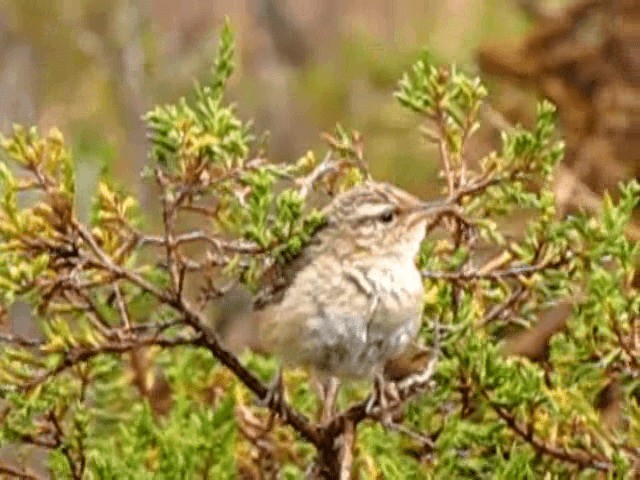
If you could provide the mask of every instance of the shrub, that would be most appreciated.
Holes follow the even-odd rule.
[[[156,235],[145,230],[136,200],[105,179],[99,182],[89,223],[77,219],[73,160],[58,130],[41,135],[33,128],[16,127],[2,142],[3,156],[0,166],[0,296],[5,316],[14,302],[28,302],[41,333],[39,339],[0,335],[0,446],[46,449],[49,471],[58,478],[163,478],[302,477],[307,470],[330,476],[348,470],[359,478],[551,478],[637,475],[639,454],[640,298],[632,282],[640,248],[625,237],[625,227],[640,196],[639,183],[622,184],[617,202],[606,196],[599,217],[577,214],[558,219],[550,183],[564,148],[554,135],[554,106],[542,101],[534,130],[515,127],[502,132],[500,148],[474,164],[468,160],[467,143],[476,130],[485,89],[479,80],[424,56],[402,77],[395,97],[424,120],[424,139],[439,146],[445,201],[462,209],[459,217],[439,219],[440,236],[427,235],[418,260],[425,284],[424,322],[419,338],[432,349],[423,367],[397,383],[401,418],[390,430],[365,409],[371,385],[351,384],[341,392],[338,412],[324,425],[314,421],[319,405],[304,371],[285,372],[287,399],[273,411],[254,402],[267,396],[267,381],[274,375],[278,361],[255,353],[232,354],[208,325],[209,306],[238,282],[259,293],[264,271],[295,258],[323,220],[319,211],[304,206],[311,191],[337,192],[362,180],[367,174],[360,136],[338,127],[321,162],[311,152],[291,164],[272,164],[256,144],[251,125],[240,120],[224,98],[225,85],[233,70],[233,39],[226,25],[209,83],[175,104],[155,107],[146,117],[151,143],[150,164],[144,175],[158,186],[162,224]],[[506,336],[538,325],[542,313],[563,300],[574,304],[565,329],[553,336],[543,363],[504,354],[501,347]],[[602,421],[598,406],[604,391],[615,387],[622,421],[613,427]],[[0,472],[34,478],[36,474],[17,460],[10,464],[0,463]],[[154,395],[172,399],[164,411],[153,410]],[[522,231],[508,233],[506,227],[517,215]],[[165,393],[153,389],[165,377]],[[197,283],[198,296],[187,290]]]

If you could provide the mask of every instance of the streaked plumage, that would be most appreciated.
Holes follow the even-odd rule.
[[[438,209],[389,184],[370,182],[336,196],[325,210],[327,222],[291,267],[286,286],[271,304],[264,305],[260,323],[260,336],[263,346],[277,355],[287,364],[311,368],[321,375],[349,378],[370,378],[380,371],[386,360],[401,353],[414,340],[420,325],[423,289],[421,276],[414,263],[428,220]]]

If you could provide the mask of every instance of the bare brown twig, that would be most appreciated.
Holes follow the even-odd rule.
[[[189,335],[177,336],[173,338],[165,338],[152,335],[132,340],[120,340],[108,341],[98,346],[79,346],[71,348],[65,352],[62,359],[58,365],[48,370],[42,372],[20,385],[19,390],[26,392],[31,390],[46,381],[60,374],[74,366],[85,362],[100,355],[125,353],[138,348],[146,346],[158,346],[168,348],[184,345],[193,344],[198,340],[198,336]]]
[[[0,343],[23,347],[28,348],[38,348],[44,343],[40,340],[36,340],[15,335],[9,334],[0,333]]]
[[[605,458],[592,452],[577,450],[569,450],[565,447],[560,447],[536,437],[532,429],[521,425],[517,421],[514,416],[503,407],[492,401],[485,389],[480,390],[498,416],[507,424],[511,430],[528,443],[538,452],[558,459],[564,462],[576,465],[582,468],[592,468],[599,471],[611,471],[613,468],[613,464]]]
[[[521,276],[530,276],[548,269],[555,269],[565,263],[562,260],[555,262],[551,262],[535,265],[519,265],[513,266],[507,269],[488,271],[473,270],[449,272],[422,271],[423,278],[438,279],[459,282],[465,282],[479,280],[496,280],[506,278],[513,278]]]
[[[340,472],[339,476],[340,480],[351,478],[354,451],[356,439],[356,426],[353,422],[347,421],[345,424],[344,432],[342,436],[343,445],[342,448],[342,453],[340,461]]]
[[[85,465],[83,452],[78,452],[81,458],[77,459],[75,458],[69,445],[64,442],[66,435],[59,420],[57,415],[51,410],[46,417],[53,427],[54,442],[66,459],[74,480],[81,480],[84,473],[84,467]]]

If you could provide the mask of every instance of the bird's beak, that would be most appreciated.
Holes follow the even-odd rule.
[[[412,224],[428,219],[434,218],[443,215],[454,215],[459,214],[459,207],[443,201],[434,201],[432,202],[421,202],[412,208],[411,208],[409,212]]]
[[[459,212],[459,207],[450,203],[444,201],[438,200],[440,201],[425,202],[421,202],[412,209],[413,213],[423,216],[428,217],[436,216],[444,214],[455,214]]]

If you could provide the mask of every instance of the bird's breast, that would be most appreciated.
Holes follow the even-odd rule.
[[[398,264],[379,265],[375,268],[365,271],[365,275],[377,300],[377,304],[370,318],[362,314],[350,319],[351,328],[359,337],[350,339],[352,355],[342,359],[343,363],[337,367],[339,371],[344,368],[345,373],[352,372],[356,377],[369,376],[389,358],[403,352],[416,336],[420,325],[423,293],[421,276],[412,262],[406,265]]]
[[[288,363],[308,366],[330,375],[358,378],[369,377],[385,363],[387,359],[402,352],[416,336],[420,323],[422,304],[422,282],[421,277],[413,262],[399,262],[391,260],[382,262],[354,263],[338,266],[334,261],[324,266],[321,261],[301,272],[281,303],[272,312],[272,320],[264,325],[263,334],[269,345]]]
[[[402,322],[406,317],[419,315],[422,305],[423,288],[421,275],[413,263],[400,263],[394,264],[390,262],[368,270],[367,276],[380,303],[380,312],[384,317],[378,320],[390,323]]]

